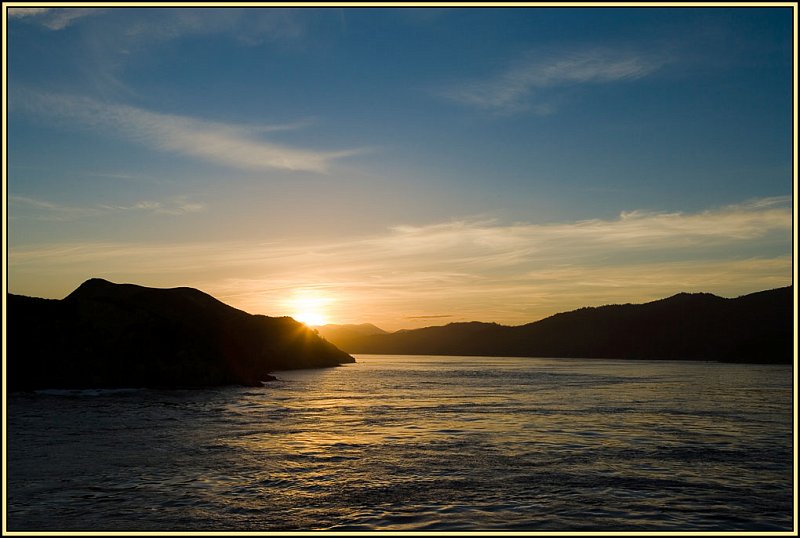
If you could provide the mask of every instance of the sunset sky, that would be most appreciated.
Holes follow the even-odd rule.
[[[309,323],[373,323],[388,330],[475,320],[517,325],[583,306],[648,301],[684,291],[705,291],[728,297],[792,284],[792,10],[788,8],[246,8],[102,8],[8,8],[8,288],[13,293],[61,299],[90,276],[156,287],[192,286],[251,313],[306,316]]]

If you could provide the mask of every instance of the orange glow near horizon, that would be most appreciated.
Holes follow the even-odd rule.
[[[321,314],[317,312],[307,311],[302,311],[304,312],[299,312],[292,315],[294,319],[307,325],[311,327],[324,325],[327,324],[327,319]]]
[[[289,302],[289,308],[292,318],[309,326],[320,326],[328,323],[328,315],[325,307],[333,301],[330,298],[321,296],[317,294],[312,290],[298,290]]]

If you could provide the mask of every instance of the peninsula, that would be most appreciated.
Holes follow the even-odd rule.
[[[289,317],[252,315],[224,304],[208,294],[192,288],[158,289],[129,284],[116,284],[100,279],[90,279],[62,300],[43,299],[9,294],[7,300],[7,370],[9,391],[47,388],[162,387],[194,387],[236,384],[259,386],[275,370],[324,367],[356,362],[354,358],[318,336],[313,330]]]

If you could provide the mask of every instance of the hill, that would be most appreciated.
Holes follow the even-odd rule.
[[[190,288],[159,289],[90,279],[62,300],[41,299],[9,294],[7,300],[7,369],[9,389],[108,387],[185,387],[239,384],[258,386],[272,370],[330,366],[354,362],[353,358],[291,318],[252,315],[229,306],[198,290]]]
[[[336,342],[337,347],[344,348],[357,343],[362,337],[381,334],[389,334],[373,324],[365,323],[363,324],[341,324],[343,325],[329,324],[316,327],[318,334],[330,342]]]
[[[728,299],[705,293],[681,293],[671,297],[647,303],[588,307],[555,315],[533,323],[514,327],[478,322],[461,323],[339,340],[331,336],[331,341],[351,353],[457,355],[690,360],[708,360],[756,363],[791,363],[793,358],[793,288],[785,287]]]

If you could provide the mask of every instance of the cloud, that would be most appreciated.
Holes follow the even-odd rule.
[[[298,128],[306,123],[278,125],[236,125],[150,111],[126,105],[103,103],[89,98],[31,92],[27,92],[21,106],[47,117],[53,117],[121,137],[161,151],[168,151],[239,169],[254,170],[279,169],[320,173],[326,173],[333,161],[361,153],[364,149],[351,149],[335,151],[317,151],[273,143],[258,137],[260,133]]]
[[[206,208],[206,204],[199,202],[195,202],[189,201],[182,197],[164,201],[155,201],[149,200],[141,201],[129,206],[120,205],[116,206],[109,206],[103,205],[97,207],[105,209],[113,211],[140,211],[160,215],[182,215],[204,211]]]
[[[398,226],[377,235],[321,244],[232,242],[168,244],[93,243],[13,247],[9,253],[10,286],[24,288],[26,281],[64,282],[63,296],[88,276],[101,276],[113,280],[165,286],[191,285],[249,312],[277,315],[285,313],[285,299],[299,289],[313,289],[322,296],[332,298],[328,317],[342,323],[370,321],[389,328],[408,327],[409,319],[458,312],[453,321],[474,319],[514,324],[529,322],[564,310],[589,305],[648,301],[683,291],[705,291],[730,296],[791,284],[792,268],[791,249],[792,215],[789,196],[756,200],[694,213],[625,212],[615,219],[543,224],[523,223],[504,225],[489,221],[460,221],[418,226]]]
[[[8,18],[21,18],[39,15],[46,13],[52,9],[50,8],[32,8],[10,7],[7,12]]]
[[[87,218],[99,217],[122,212],[138,212],[157,215],[181,215],[203,211],[206,207],[205,203],[191,201],[185,197],[178,197],[161,201],[144,200],[130,205],[98,205],[91,207],[81,207],[69,206],[29,197],[21,196],[9,196],[11,205],[10,210],[11,218],[28,218],[36,220],[53,221],[70,221]]]
[[[255,45],[268,41],[297,39],[307,35],[310,18],[304,9],[271,7],[266,8],[248,7],[176,8],[158,7],[154,8],[125,9],[120,17],[110,22],[116,36],[115,43],[131,44],[132,40],[143,40],[151,43],[201,35],[228,34],[244,45]],[[8,18],[27,19],[53,30],[62,30],[78,20],[88,16],[111,12],[113,8],[54,8],[8,7]]]
[[[89,8],[24,8],[10,7],[7,13],[10,18],[28,18],[52,30],[61,30],[71,25],[78,20],[88,16],[102,13],[106,11],[105,9]]]
[[[137,17],[129,22],[124,29],[124,39],[144,40],[148,43],[178,39],[189,36],[223,34],[228,34],[244,45],[253,46],[267,41],[282,40],[291,41],[302,37],[307,34],[308,16],[302,9],[280,8],[275,7],[263,8],[227,8],[163,8],[156,10],[140,10],[136,12]]]
[[[20,218],[32,218],[36,220],[59,221],[64,221],[97,216],[102,214],[103,210],[96,208],[77,207],[64,205],[28,197],[22,196],[10,196],[9,218],[13,219]]]
[[[651,56],[636,52],[603,48],[594,48],[574,52],[551,54],[529,54],[502,72],[487,79],[467,81],[453,85],[440,92],[442,96],[462,105],[500,112],[514,112],[532,110],[538,114],[549,114],[555,112],[555,104],[551,95],[542,96],[547,90],[560,89],[573,86],[603,84],[635,80],[648,76],[661,67],[664,62]]]
[[[689,250],[700,251],[713,247],[722,247],[776,237],[787,240],[791,229],[790,200],[787,196],[755,200],[696,213],[637,211],[622,212],[616,220],[592,219],[565,223],[497,225],[491,221],[456,221],[425,226],[399,226],[391,229],[391,247],[396,255],[415,256],[448,254],[466,265],[474,264],[498,266],[513,265],[532,259],[580,259],[623,251],[641,256],[679,250],[685,253]]]

